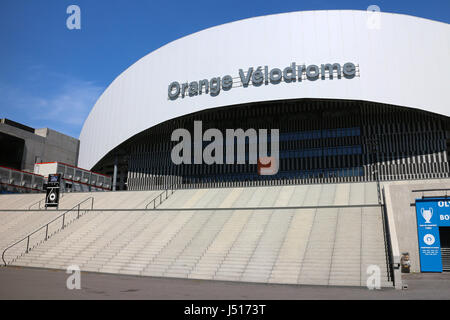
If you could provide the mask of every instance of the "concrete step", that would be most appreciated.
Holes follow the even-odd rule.
[[[365,285],[363,280],[367,266],[373,264],[380,266],[382,274],[387,274],[386,257],[381,212],[376,208],[350,208],[267,210],[237,210],[232,206],[271,206],[362,203],[371,196],[374,185],[362,183],[356,189],[353,184],[239,188],[178,190],[161,205],[175,211],[163,211],[152,214],[137,212],[106,212],[86,215],[18,259],[17,265],[31,265],[43,267],[65,268],[70,264],[78,264],[81,268],[98,272],[184,278],[274,283],[341,285]],[[104,206],[120,207],[145,206],[147,193],[111,193],[111,198],[107,193],[102,199]],[[187,208],[201,207],[208,208],[222,207],[228,210],[176,211],[180,207]],[[10,226],[26,219],[11,218]],[[4,228],[0,223],[0,244]]]

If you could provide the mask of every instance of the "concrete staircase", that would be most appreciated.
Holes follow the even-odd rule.
[[[15,211],[0,211],[0,244],[1,254],[6,247],[21,239],[54,219],[66,210],[71,208],[89,197],[94,197],[96,206],[107,209],[112,209],[129,208],[130,203],[142,208],[153,198],[159,193],[155,191],[149,192],[119,192],[114,194],[110,193],[68,193],[60,200],[60,209],[62,210],[57,211],[52,208],[45,210],[27,210],[31,204],[35,203],[40,200],[44,199],[45,194],[24,194],[0,195],[0,210],[17,210]],[[25,241],[5,252],[5,260],[9,262],[26,251],[26,243]],[[30,248],[40,244],[45,237],[45,229],[33,235],[30,239]],[[48,236],[58,232],[61,227],[61,223],[55,222],[49,226]],[[90,208],[90,202],[80,205],[81,210]],[[68,214],[66,222],[69,222],[76,211]]]
[[[29,205],[42,199],[43,199],[44,195],[42,194],[37,193],[33,194],[0,194],[0,209],[28,209]]]
[[[86,215],[15,261],[14,265],[64,269],[73,264],[79,265],[82,271],[90,271],[151,276],[271,283],[365,286],[367,277],[366,270],[369,265],[378,265],[381,271],[381,285],[387,287],[393,286],[388,277],[382,216],[380,207],[355,207],[337,208],[333,205],[377,204],[376,184],[350,184],[212,189],[178,190],[154,211],[129,211],[91,212]],[[145,204],[141,197],[130,192],[122,198],[114,193],[105,193],[99,205],[128,208],[143,208]],[[331,207],[303,209],[294,206],[318,206]]]
[[[54,211],[40,212],[42,211],[28,211],[26,212],[0,212],[0,249],[6,247],[10,244],[24,237],[24,236],[50,221],[58,215],[58,213]]]

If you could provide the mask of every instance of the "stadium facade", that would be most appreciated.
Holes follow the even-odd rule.
[[[81,132],[79,165],[109,175],[118,172],[120,189],[140,190],[163,189],[175,184],[181,187],[198,186],[257,185],[428,179],[449,177],[450,127],[448,89],[450,29],[448,24],[397,14],[356,11],[308,11],[257,17],[210,28],[172,42],[149,54],[134,64],[113,81],[97,102],[86,121]],[[279,129],[279,172],[270,176],[257,175],[257,164],[173,164],[171,152],[176,143],[170,138],[174,130],[183,128],[194,134],[194,121],[201,121],[203,131],[214,127],[225,134],[225,129]]]

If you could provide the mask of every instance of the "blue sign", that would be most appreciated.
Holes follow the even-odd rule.
[[[416,211],[418,231],[419,248],[421,269],[422,272],[442,272],[442,263],[440,242],[439,229],[440,226],[450,226],[450,200],[446,199],[435,198],[431,199],[416,199]]]

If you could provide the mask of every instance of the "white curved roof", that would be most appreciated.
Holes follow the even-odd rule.
[[[346,11],[315,11],[295,12],[258,17],[230,23],[207,29],[172,42],[145,56],[116,78],[99,98],[84,124],[80,137],[79,167],[91,168],[111,150],[134,135],[159,123],[183,115],[204,109],[250,102],[302,98],[327,98],[363,100],[417,108],[444,115],[450,116],[449,94],[450,82],[450,24],[443,23],[405,15],[382,13],[376,16],[365,11]],[[246,70],[250,67],[267,66],[283,69],[293,62],[300,64],[346,63],[351,62],[359,65],[360,76],[352,79],[305,81],[296,83],[285,83],[233,88],[214,97],[208,94],[191,97],[179,98],[174,101],[168,99],[168,86],[172,81],[187,82],[229,75],[237,78],[239,69]]]

